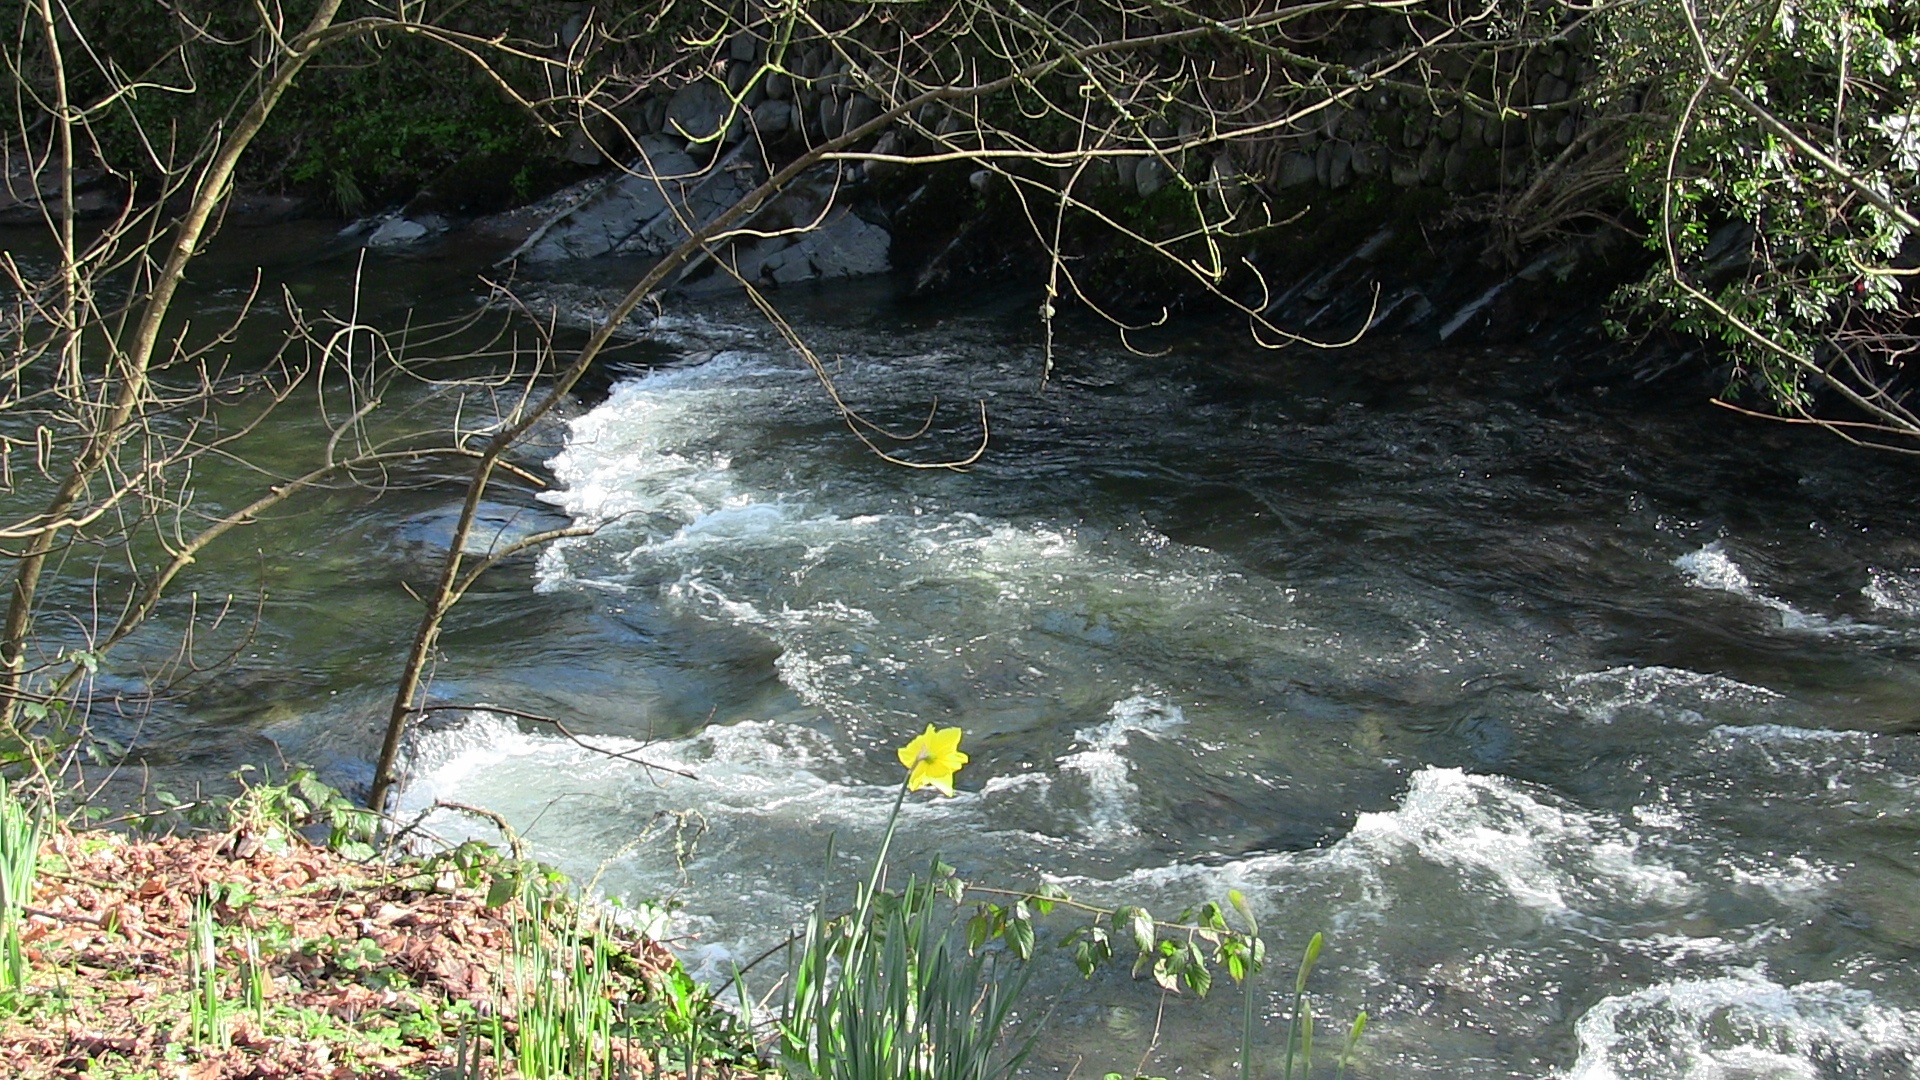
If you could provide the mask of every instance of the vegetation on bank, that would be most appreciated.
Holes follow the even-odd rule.
[[[473,841],[426,855],[375,858],[377,819],[299,769],[278,781],[246,784],[209,831],[145,837],[66,827],[0,780],[0,1066],[16,1077],[189,1077],[193,1080],[307,1080],[320,1077],[559,1078],[786,1076],[801,1080],[1010,1080],[1040,1036],[1048,1015],[1018,1011],[1031,968],[1040,958],[1036,924],[1057,907],[1084,920],[1059,945],[1089,977],[1113,958],[1115,937],[1132,941],[1135,975],[1147,970],[1166,993],[1207,993],[1220,966],[1244,992],[1239,1078],[1308,1076],[1314,1069],[1314,1008],[1305,987],[1322,945],[1315,934],[1294,978],[1284,1046],[1255,1052],[1254,999],[1267,948],[1244,896],[1229,894],[1229,911],[1211,903],[1162,923],[1140,908],[1100,909],[1051,889],[1028,893],[967,886],[946,866],[890,887],[887,857],[905,798],[926,786],[951,796],[961,732],[931,727],[899,749],[904,776],[866,881],[843,914],[828,911],[829,882],[805,926],[788,941],[786,968],[758,1013],[745,970],[734,973],[732,1009],[695,981],[631,913],[588,898],[561,875],[528,859],[509,830],[510,853]],[[1329,1061],[1336,1079],[1347,1072],[1367,1023],[1360,1012]]]
[[[619,1014],[619,1029],[603,1025],[597,1052],[637,1073],[684,1069],[672,1056],[692,1052],[705,1073],[720,1077],[758,1063],[748,1038],[661,946],[601,908],[582,905],[568,881],[526,859],[475,842],[424,857],[374,860],[362,829],[372,821],[301,770],[279,783],[254,783],[224,810],[217,830],[141,836],[99,829],[68,829],[29,814],[10,793],[0,797],[0,855],[10,860],[35,852],[38,864],[7,876],[0,929],[17,960],[0,989],[0,1070],[14,1077],[155,1077],[230,1078],[586,1076],[578,1018]],[[339,821],[329,843],[310,843],[302,832]]]
[[[456,50],[402,32],[380,36],[348,35],[303,72],[294,91],[274,110],[235,179],[253,191],[293,191],[313,197],[329,210],[352,216],[407,198],[461,164],[459,194],[442,210],[479,212],[497,209],[578,174],[550,145],[552,127],[499,89]],[[73,43],[110,58],[118,71],[137,74],[142,89],[130,95],[124,109],[101,109],[88,128],[98,162],[132,182],[155,182],[165,171],[166,148],[151,145],[157,131],[187,139],[233,121],[233,106],[261,76],[258,49],[233,47],[259,36],[262,22],[253,4],[222,0],[189,0],[161,5],[130,0],[79,0],[62,6]],[[483,0],[455,5],[437,24],[480,39],[507,32],[526,39],[555,38],[564,27],[566,6],[520,0]],[[112,77],[76,64],[74,97],[101,99],[116,91]],[[539,76],[536,63],[504,53],[492,59],[503,77],[523,86]],[[274,15],[281,34],[311,18],[315,3],[296,3],[279,8]]]

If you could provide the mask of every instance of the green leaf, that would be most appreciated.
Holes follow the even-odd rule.
[[[1219,904],[1211,901],[1201,907],[1198,921],[1201,926],[1209,930],[1217,932],[1223,932],[1228,930],[1223,911]]]
[[[1153,963],[1152,978],[1157,984],[1169,992],[1178,992],[1181,971],[1184,965],[1185,953],[1175,952],[1161,957]]]
[[[1085,978],[1090,978],[1097,967],[1089,942],[1085,940],[1074,943],[1073,958],[1075,965]]]
[[[1034,896],[1034,908],[1043,916],[1051,913],[1057,901],[1071,898],[1066,890],[1055,884],[1048,883],[1041,886]]]
[[[1035,940],[1035,933],[1030,917],[1018,916],[1009,923],[1007,930],[1007,938],[1010,946],[1018,957],[1024,961],[1031,959]]]
[[[1104,927],[1095,925],[1085,928],[1084,936],[1075,945],[1076,964],[1080,964],[1084,957],[1083,974],[1090,976],[1093,969],[1112,960],[1112,950],[1109,935]]]
[[[1187,960],[1182,973],[1183,982],[1199,997],[1206,997],[1212,985],[1213,976],[1197,946],[1189,944],[1187,951]]]
[[[1131,935],[1136,948],[1141,953],[1151,952],[1155,946],[1155,927],[1154,920],[1148,912],[1138,907],[1123,907],[1113,912],[1112,921],[1116,927],[1125,926]]]
[[[935,862],[934,867],[934,878],[938,892],[957,904],[962,902],[967,884],[957,875],[955,868],[942,862]]]
[[[977,952],[992,936],[992,922],[985,913],[975,915],[966,922],[966,939],[969,953]]]

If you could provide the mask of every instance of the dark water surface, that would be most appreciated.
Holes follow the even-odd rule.
[[[1920,837],[1920,483],[1911,467],[1629,385],[1556,384],[1552,365],[1487,349],[1431,353],[1384,341],[1337,353],[1259,353],[1228,327],[1183,326],[1140,357],[1089,326],[1073,331],[1045,385],[1029,297],[904,305],[869,287],[780,297],[850,403],[881,428],[927,434],[885,446],[917,462],[967,454],[990,424],[987,453],[965,472],[886,464],[849,435],[809,370],[739,301],[668,302],[594,402],[549,434],[553,491],[502,493],[494,518],[504,530],[591,522],[599,531],[497,569],[455,615],[435,677],[436,700],[538,712],[698,777],[644,771],[486,709],[443,715],[412,753],[406,806],[453,798],[504,812],[544,856],[632,902],[671,896],[690,964],[718,976],[780,937],[817,893],[830,832],[849,883],[877,838],[899,774],[892,750],[929,722],[966,730],[959,797],[909,800],[901,865],[941,852],[970,880],[1028,886],[1051,880],[1088,899],[1174,910],[1242,888],[1283,955],[1323,929],[1322,1044],[1361,1006],[1373,1016],[1360,1074],[1381,1077],[1898,1077],[1920,1068],[1916,839]],[[202,561],[194,589],[268,597],[234,671],[127,728],[163,772],[284,754],[360,783],[415,609],[400,582],[424,582],[456,492],[429,477],[380,501],[352,490],[314,498]],[[1053,1026],[1034,1071],[1228,1076],[1237,1050],[1235,995],[1166,1001],[1119,970],[1085,983],[1067,969],[1035,983]],[[471,260],[386,259],[368,269],[369,320],[472,303]],[[576,325],[620,291],[617,267],[526,287]],[[300,261],[296,290],[339,303],[351,258]],[[1267,1048],[1285,1032],[1278,974],[1258,1001]],[[677,858],[673,815],[690,810],[705,833]],[[157,657],[184,617],[184,599],[145,645]],[[313,426],[288,425],[276,452],[296,459]],[[450,838],[479,828],[446,815],[431,826]],[[115,677],[138,679],[137,648]]]

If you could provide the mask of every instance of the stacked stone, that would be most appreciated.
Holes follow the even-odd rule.
[[[1521,186],[1531,174],[1588,135],[1591,105],[1580,93],[1596,73],[1592,62],[1570,41],[1523,55],[1489,49],[1477,56],[1448,52],[1438,64],[1433,84],[1423,89],[1394,89],[1383,85],[1367,86],[1364,74],[1396,45],[1390,34],[1374,30],[1372,47],[1355,50],[1344,59],[1356,78],[1353,91],[1272,142],[1264,155],[1270,163],[1269,179],[1283,189],[1311,184],[1334,191],[1378,175],[1401,187],[1433,186],[1458,194]]]

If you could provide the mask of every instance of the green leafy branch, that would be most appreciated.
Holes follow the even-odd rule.
[[[1204,998],[1213,986],[1215,967],[1223,967],[1236,985],[1262,970],[1266,957],[1266,943],[1258,934],[1258,924],[1240,890],[1229,890],[1226,905],[1211,901],[1183,910],[1170,919],[1160,919],[1143,907],[1130,905],[1108,908],[1074,899],[1065,889],[1049,883],[1029,892],[966,884],[946,863],[935,863],[932,888],[961,904],[971,895],[996,898],[979,900],[965,926],[968,948],[976,951],[990,941],[1003,941],[1020,959],[1031,959],[1037,937],[1034,920],[1061,909],[1089,916],[1088,921],[1070,930],[1059,942],[1059,948],[1070,951],[1076,967],[1087,977],[1114,960],[1116,941],[1133,946],[1132,975],[1150,974],[1154,982],[1172,993],[1184,989]],[[1229,923],[1229,909],[1237,916],[1244,929]]]

